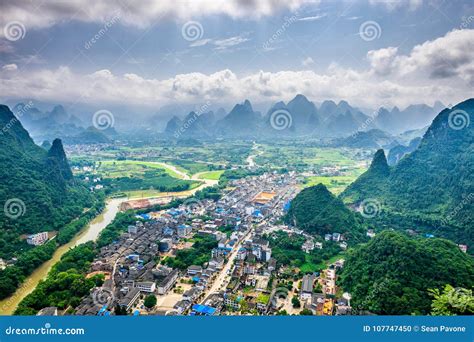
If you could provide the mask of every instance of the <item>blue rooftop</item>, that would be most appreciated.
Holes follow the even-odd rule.
[[[216,310],[215,308],[205,305],[198,304],[194,304],[192,308],[194,312],[199,314],[204,315],[210,316],[214,314]]]

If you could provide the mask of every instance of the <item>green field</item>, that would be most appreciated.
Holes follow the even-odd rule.
[[[221,170],[217,171],[213,171],[205,172],[199,175],[199,179],[218,180],[219,180],[221,176],[224,172],[224,170]]]
[[[310,176],[305,178],[303,185],[304,188],[312,186],[321,183],[327,187],[333,194],[337,195],[340,193],[358,177],[356,174],[348,176]],[[364,172],[360,169],[360,173]]]
[[[99,161],[98,164],[97,171],[102,174],[107,178],[128,177],[139,176],[143,176],[146,171],[153,170],[162,170],[172,177],[177,178],[182,178],[180,175],[170,168],[163,164],[156,162],[143,161],[129,160],[120,161],[114,160],[106,160],[104,161]]]

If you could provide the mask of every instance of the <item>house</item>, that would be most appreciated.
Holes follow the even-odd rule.
[[[240,303],[242,302],[243,298],[244,297],[240,296],[224,293],[224,297],[223,295],[224,301],[224,305],[235,310],[239,310],[240,308]]]
[[[323,247],[323,244],[320,242],[316,242],[315,244],[315,248],[320,249],[324,248]]]
[[[368,229],[367,233],[366,234],[367,236],[371,238],[375,237],[376,234],[375,233],[372,229]]]
[[[333,233],[332,236],[332,240],[336,242],[339,242],[341,239],[341,234],[339,233]]]
[[[177,314],[183,314],[184,312],[190,308],[192,302],[188,300],[182,299],[184,300],[179,301],[175,304],[173,308],[179,313]]]
[[[158,294],[163,295],[167,293],[172,287],[176,283],[178,276],[179,275],[178,270],[173,270],[172,272],[161,281],[159,283],[157,287],[157,290]]]
[[[137,234],[138,230],[138,227],[133,225],[129,225],[128,228],[128,233],[131,234]]]
[[[58,312],[57,307],[46,307],[42,309],[35,315],[40,316],[57,316],[58,314]]]
[[[209,262],[209,266],[210,266],[218,270],[222,269],[224,264],[224,259],[221,257],[213,257]]]
[[[156,288],[156,283],[154,282],[148,281],[146,282],[139,282],[135,283],[135,287],[139,289],[142,292],[150,293],[154,293]]]
[[[48,232],[40,232],[42,233],[33,234],[28,236],[27,238],[27,242],[28,244],[36,246],[44,244],[48,239]]]
[[[346,250],[347,248],[347,243],[345,242],[341,242],[339,245],[342,250]]]
[[[313,284],[315,279],[315,275],[305,275],[302,280],[302,284],[300,294],[300,299],[302,300],[306,300],[311,298],[313,293]]]
[[[121,307],[125,307],[127,311],[136,303],[140,296],[140,290],[137,288],[133,288],[133,289],[129,291],[125,297],[119,302],[119,304]]]
[[[332,240],[332,235],[330,234],[325,234],[325,241],[329,241]]]
[[[271,272],[275,270],[276,270],[276,266],[277,264],[276,259],[272,258],[271,258],[268,263],[268,270]]]
[[[305,253],[309,253],[310,251],[314,250],[315,246],[315,244],[313,240],[308,240],[304,242],[301,248]]]
[[[178,237],[183,238],[185,237],[192,232],[192,228],[191,226],[182,224],[177,227],[177,233]]]
[[[192,265],[188,267],[187,272],[188,275],[193,276],[199,273],[202,273],[203,269],[201,266],[196,265]]]
[[[467,253],[468,246],[464,244],[458,244],[458,246],[462,252]]]
[[[200,296],[202,292],[201,289],[200,289],[196,287],[192,287],[192,288],[188,290],[183,293],[183,300],[186,300],[192,302]]]

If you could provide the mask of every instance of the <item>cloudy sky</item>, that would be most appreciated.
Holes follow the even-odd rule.
[[[0,5],[0,101],[28,98],[59,103],[77,103],[159,107],[170,104],[236,103],[248,98],[254,103],[268,103],[282,100],[287,101],[300,93],[317,102],[329,99],[337,101],[344,99],[357,106],[373,108],[383,105],[405,106],[414,103],[432,103],[437,100],[453,104],[474,95],[474,4],[472,0],[461,1],[423,0],[390,1],[372,0],[367,1],[235,0],[143,1],[121,0],[61,1],[3,0]]]

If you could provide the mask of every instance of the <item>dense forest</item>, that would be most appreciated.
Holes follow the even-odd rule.
[[[33,292],[23,299],[15,311],[15,315],[33,315],[43,308],[53,306],[62,309],[70,309],[70,313],[79,304],[83,296],[87,295],[92,288],[96,286],[100,286],[103,282],[103,275],[96,275],[86,279],[86,273],[97,252],[93,242],[88,242],[72,249],[63,255],[61,259],[52,269],[45,280],[40,282]]]
[[[342,201],[337,198],[322,184],[303,189],[292,201],[290,208],[286,216],[286,221],[293,224],[309,233],[321,235],[335,232],[345,234],[348,240],[356,241],[360,241],[364,239],[364,227],[362,217],[346,208]]]
[[[21,282],[36,268],[51,257],[58,245],[65,244],[94,217],[104,208],[104,194],[90,192],[88,188],[74,179],[65,154],[61,140],[54,140],[48,151],[36,145],[26,131],[7,106],[0,105],[0,123],[3,128],[0,135],[0,176],[2,183],[0,190],[0,203],[5,206],[0,219],[0,258],[10,260],[15,257],[17,262],[0,272],[0,298],[4,298],[13,293]],[[26,235],[44,231],[57,231],[56,239],[41,246],[34,247],[26,244]]]
[[[376,219],[379,226],[407,229],[414,227],[423,232],[445,237],[469,246],[474,245],[474,180],[472,173],[474,166],[474,125],[468,123],[474,118],[474,98],[459,104],[451,109],[445,109],[436,117],[424,136],[418,148],[410,154],[402,158],[400,162],[389,169],[383,151],[378,151],[373,159],[372,166],[342,193],[340,197],[346,203],[358,205],[365,199],[375,199],[382,205],[383,211]],[[456,128],[453,116],[456,112],[468,116],[466,127]]]
[[[447,284],[455,287],[472,288],[474,284],[474,262],[471,256],[464,253],[452,242],[444,239],[436,238],[413,238],[402,233],[391,231],[384,231],[379,234],[368,243],[360,245],[349,251],[346,256],[346,262],[339,280],[344,290],[352,293],[352,305],[358,314],[368,312],[378,314],[393,315],[426,314],[430,313],[433,298],[429,292],[434,289],[443,289]]]

